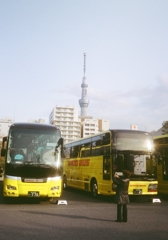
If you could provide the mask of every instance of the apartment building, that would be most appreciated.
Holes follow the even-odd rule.
[[[28,122],[31,123],[36,123],[45,124],[45,119],[39,119],[37,120],[33,119],[29,119]]]
[[[96,134],[96,133],[104,131],[109,130],[109,122],[108,120],[98,119],[86,118],[82,120],[81,121],[81,134],[82,138],[85,137]]]
[[[109,130],[110,128],[110,124],[109,120],[99,119],[98,120],[98,127],[100,132]]]
[[[64,106],[66,107],[59,106],[55,106],[49,116],[49,123],[55,125],[60,128],[62,136],[64,139],[64,143],[66,143],[81,138],[81,123],[78,117],[78,111],[76,107]]]
[[[3,137],[8,135],[9,128],[12,124],[13,123],[13,119],[5,118],[7,119],[0,119],[0,140],[1,142]]]

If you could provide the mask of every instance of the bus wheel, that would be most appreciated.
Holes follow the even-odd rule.
[[[67,179],[65,175],[63,178],[63,189],[66,190],[67,188]]]
[[[98,189],[97,182],[94,178],[91,183],[91,192],[93,197],[96,198],[98,195]]]

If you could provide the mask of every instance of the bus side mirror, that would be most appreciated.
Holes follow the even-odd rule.
[[[61,157],[64,158],[65,158],[64,145],[64,138],[61,137],[60,139],[61,145]]]
[[[5,147],[6,147],[7,143],[7,137],[3,137],[2,146],[1,152],[1,156],[4,157],[5,156],[7,151]]]
[[[6,154],[6,149],[3,149],[2,147],[1,151],[1,155],[3,158]]]
[[[64,140],[61,136],[60,141],[61,146],[63,146]]]
[[[58,141],[58,146],[62,145],[60,146],[63,147],[63,140],[65,140],[61,137]]]

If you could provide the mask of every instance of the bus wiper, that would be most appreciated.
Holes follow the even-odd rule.
[[[28,166],[34,167],[49,168],[56,168],[56,166],[48,164],[35,162],[29,161],[25,161],[17,165],[17,167]]]
[[[39,163],[35,161],[26,161],[19,163],[15,164],[15,165],[20,166],[29,165],[34,166],[38,165],[38,167],[40,163]]]
[[[17,163],[14,164],[17,165],[19,167],[20,166],[29,165],[33,165],[37,164],[37,163],[30,161],[25,161],[23,162],[15,164]]]
[[[50,168],[54,167],[55,168],[54,166],[47,164],[42,163],[38,163],[37,166],[41,167]]]

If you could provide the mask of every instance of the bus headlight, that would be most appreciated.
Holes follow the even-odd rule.
[[[53,186],[53,188],[52,186],[50,190],[52,190],[50,191],[59,190],[59,186]]]
[[[17,188],[16,187],[11,185],[7,185],[7,189],[10,190],[17,190]]]
[[[147,147],[150,152],[153,148],[153,145],[151,141],[147,140]]]
[[[153,191],[157,192],[158,186],[158,184],[149,184],[148,191],[149,192],[153,192]]]

